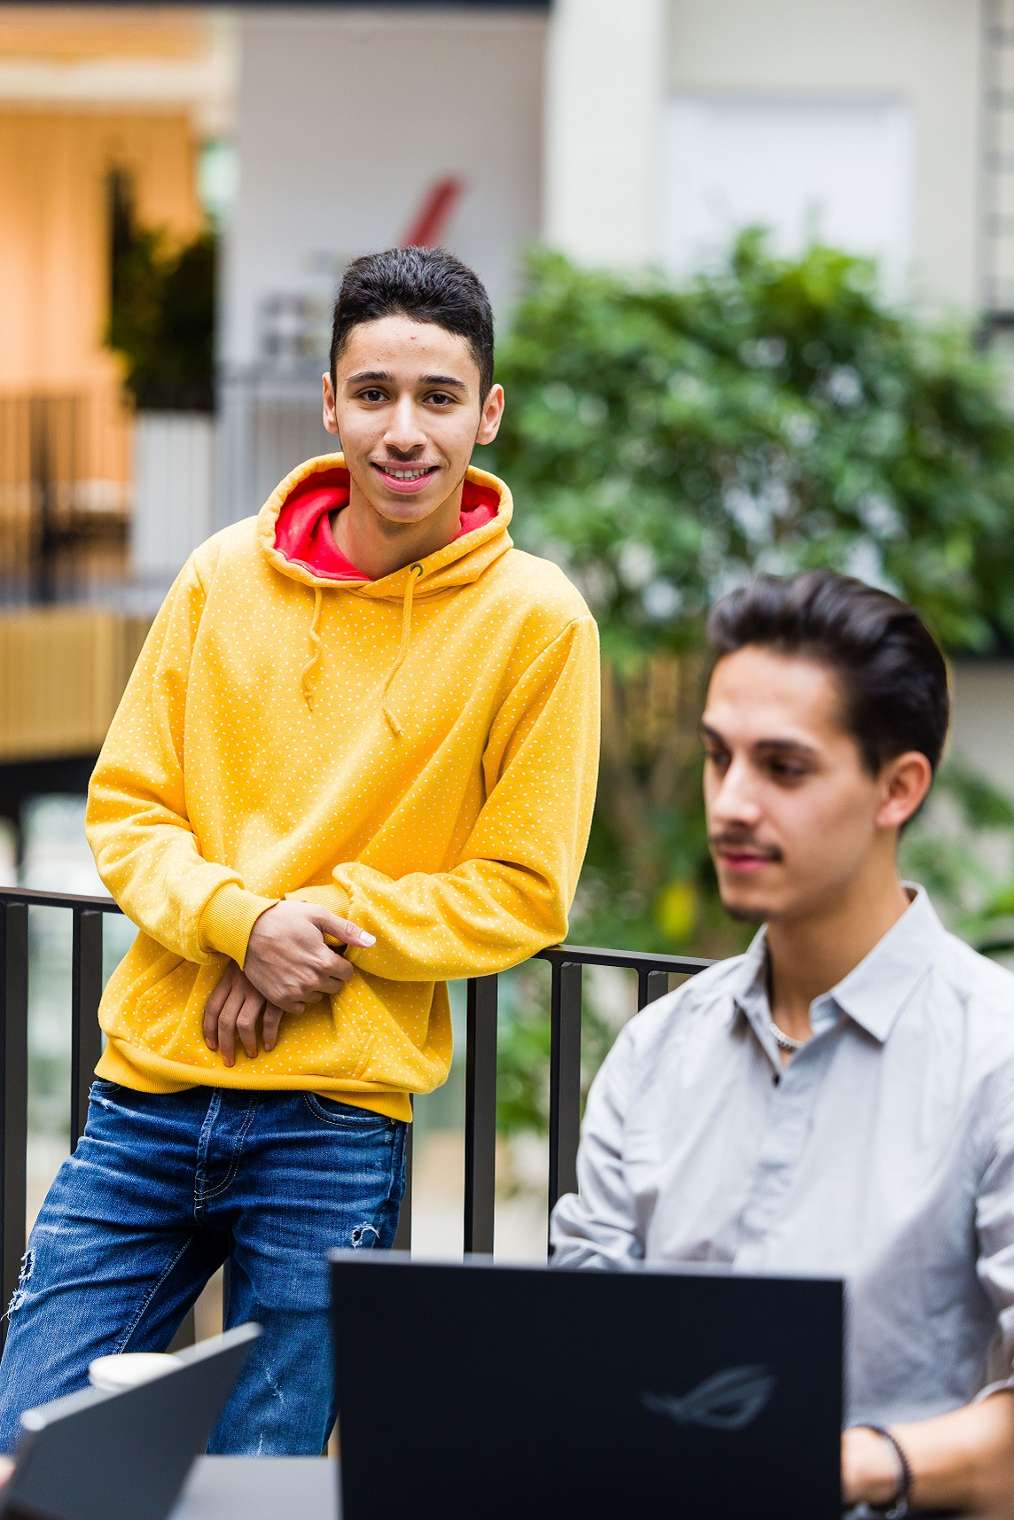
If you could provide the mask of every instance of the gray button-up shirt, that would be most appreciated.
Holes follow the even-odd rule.
[[[553,1216],[554,1265],[621,1268],[641,1262],[728,1263],[738,1272],[834,1274],[847,1280],[847,1411],[849,1421],[921,1419],[967,1403],[992,1380],[1009,1378],[1014,1364],[1014,977],[944,930],[925,893],[917,889],[911,906],[864,960],[811,1008],[813,1036],[783,1069],[770,1031],[764,931],[745,955],[716,964],[642,1012],[625,1027],[592,1086],[583,1128],[578,1168],[580,1193],[561,1198]]]

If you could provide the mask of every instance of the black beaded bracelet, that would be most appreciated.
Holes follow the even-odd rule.
[[[865,1422],[854,1428],[865,1428],[879,1435],[891,1445],[898,1460],[900,1476],[898,1486],[892,1499],[884,1506],[866,1505],[870,1511],[884,1520],[901,1520],[909,1514],[909,1506],[912,1484],[912,1472],[906,1454],[895,1436],[885,1427],[871,1423]]]

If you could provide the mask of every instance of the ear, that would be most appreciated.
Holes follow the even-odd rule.
[[[477,444],[488,444],[493,442],[498,433],[503,413],[505,401],[503,387],[495,383],[489,390],[482,407],[476,440]]]
[[[326,431],[336,436],[338,435],[338,425],[336,413],[335,397],[329,373],[325,372],[322,376],[322,422]]]
[[[919,751],[910,751],[896,757],[885,764],[881,776],[881,801],[874,821],[879,828],[899,830],[913,816],[928,793],[933,777],[933,770],[927,757]]]

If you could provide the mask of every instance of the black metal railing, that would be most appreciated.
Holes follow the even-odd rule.
[[[72,913],[71,1065],[70,1134],[72,1148],[85,1126],[90,1080],[102,1048],[97,1013],[102,989],[103,915],[121,912],[112,899],[0,887],[0,1185],[0,1291],[4,1307],[15,1289],[24,1250],[27,1200],[29,908],[59,908]],[[613,967],[636,974],[638,1009],[666,993],[671,976],[691,976],[711,963],[703,959],[565,945],[539,952],[551,969],[550,1014],[551,1026],[548,1202],[550,1211],[560,1195],[575,1188],[581,1100],[581,1036],[583,971],[586,966]],[[465,1090],[465,1156],[463,1244],[466,1253],[493,1251],[495,1182],[498,976],[474,978],[467,983]],[[411,1184],[403,1206],[397,1245],[411,1246]]]

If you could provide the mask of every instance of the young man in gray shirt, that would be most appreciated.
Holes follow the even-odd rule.
[[[725,1263],[746,1273],[812,1272],[844,1276],[848,1284],[847,1426],[842,1441],[843,1498],[902,1515],[908,1506],[987,1508],[1014,1479],[1014,979],[944,930],[924,890],[902,882],[897,869],[897,840],[930,788],[947,733],[949,704],[944,658],[914,610],[882,592],[827,571],[784,580],[763,576],[714,608],[708,632],[717,657],[701,725],[709,838],[723,904],[733,917],[763,925],[746,954],[717,964],[645,1010],[622,1031],[589,1096],[579,1160],[579,1194],[561,1198],[553,1218],[554,1265],[617,1269],[641,1262]]]

